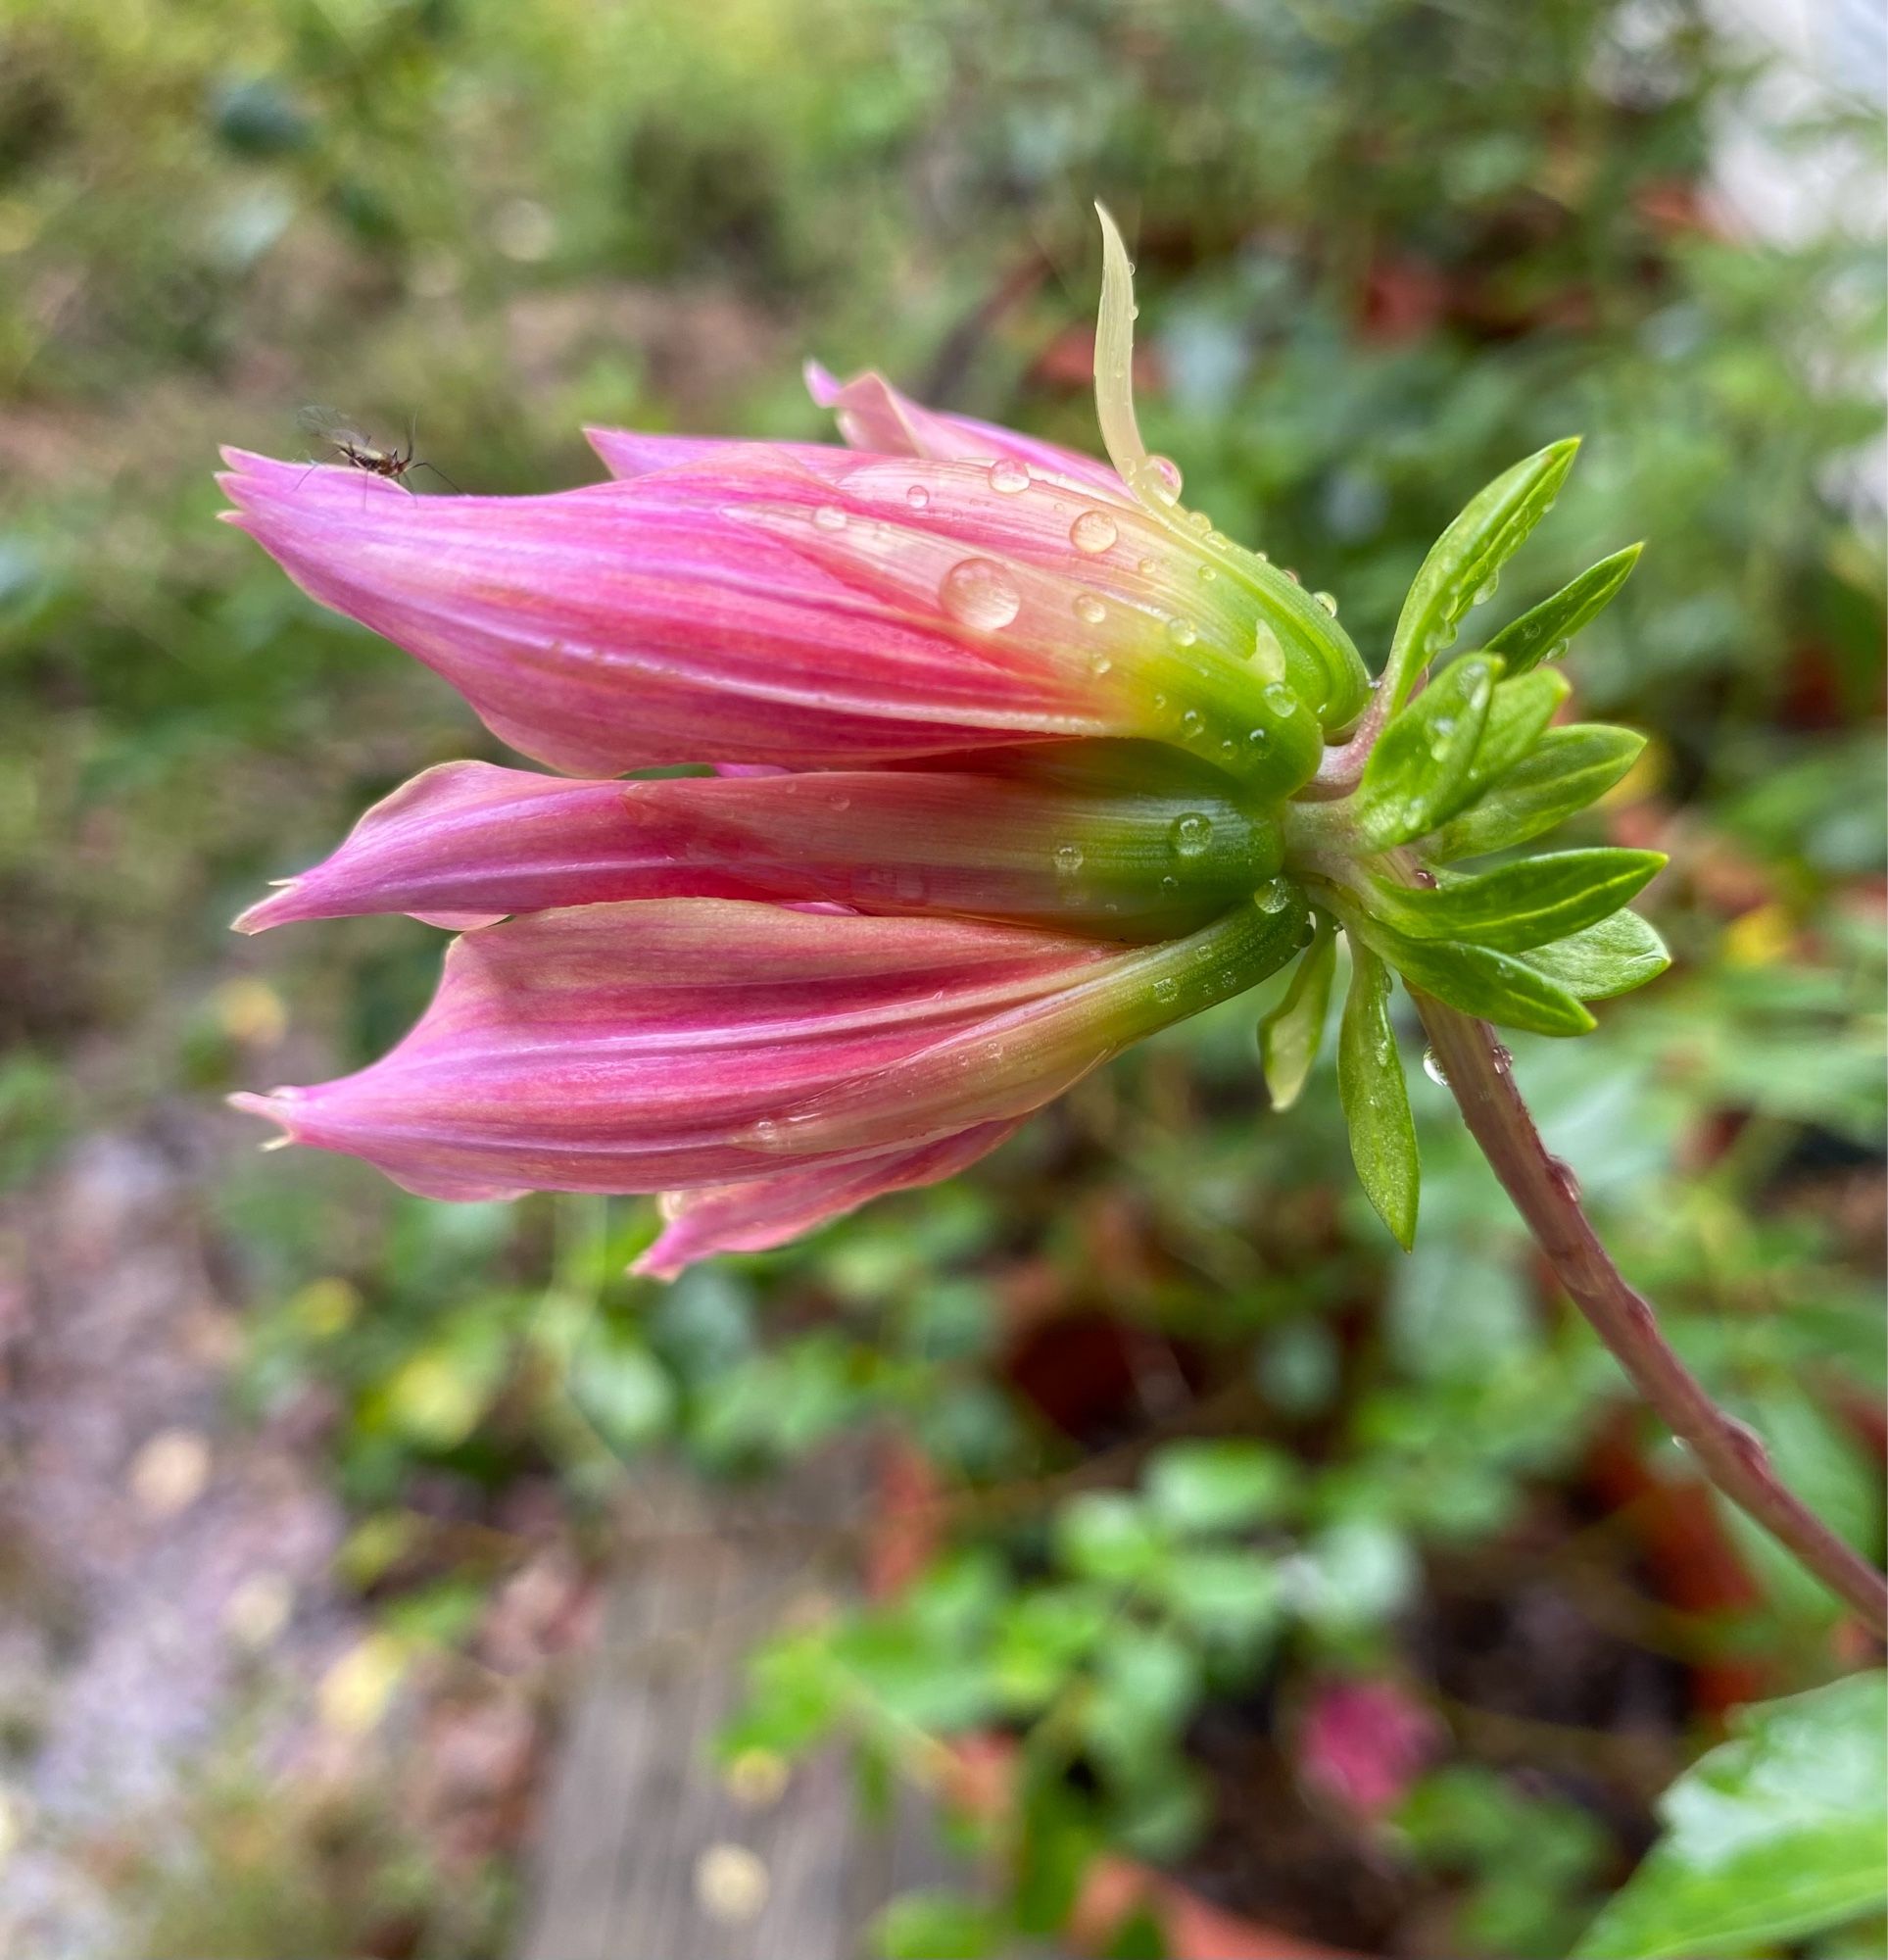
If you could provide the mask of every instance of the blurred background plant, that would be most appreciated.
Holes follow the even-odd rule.
[[[365,920],[232,943],[223,926],[259,886],[318,857],[364,802],[431,761],[495,751],[442,685],[301,595],[214,516],[217,441],[294,454],[298,407],[331,400],[478,492],[534,492],[595,477],[581,423],[811,436],[799,361],[881,368],[920,396],[1089,446],[1095,194],[1138,241],[1148,439],[1186,465],[1190,502],[1335,594],[1358,643],[1380,649],[1409,575],[1464,496],[1518,455],[1577,428],[1583,467],[1488,617],[1499,620],[1637,535],[1646,558],[1573,663],[1577,706],[1654,738],[1593,827],[1673,853],[1651,906],[1678,965],[1581,1045],[1518,1044],[1519,1072],[1630,1275],[1660,1301],[1687,1357],[1769,1438],[1786,1475],[1871,1556],[1881,1553],[1883,807],[1879,162],[1878,16],[1836,9],[1826,46],[1775,47],[1682,0],[971,4],[213,0],[0,7],[0,1144],[9,1267],[26,1271],[42,1206],[87,1139],[132,1132],[183,1152],[223,1307],[201,1429],[274,1438],[337,1508],[337,1545],[304,1594],[221,1623],[262,1650],[315,1623],[319,1678],[240,1684],[176,1747],[190,1800],[161,1826],[115,1823],[105,1889],[175,1953],[339,1953],[505,1951],[528,1798],[458,1837],[406,1800],[370,1740],[405,1693],[435,1716],[554,1546],[574,1650],[619,1497],[663,1448],[714,1478],[764,1478],[847,1433],[900,1438],[906,1586],[767,1644],[729,1759],[784,1759],[835,1731],[890,1771],[923,1739],[1009,1737],[1020,1806],[985,1828],[997,1900],[914,1896],[879,1927],[885,1952],[971,1952],[1060,1926],[1094,1851],[1128,1850],[1251,1918],[1361,1951],[1557,1953],[1652,1841],[1651,1802],[1741,1698],[1814,1687],[1858,1662],[1828,1599],[1706,1500],[1551,1288],[1440,1089],[1420,1097],[1426,1234],[1399,1256],[1351,1185],[1332,1083],[1266,1117],[1247,1001],[1211,1013],[1083,1087],[977,1175],[663,1289],[620,1277],[654,1224],[643,1200],[447,1208],[403,1198],[354,1162],[256,1157],[218,1094],[363,1061],[402,1029],[431,986],[439,936],[412,921]],[[0,1857],[98,1839],[40,1786],[59,1668],[52,1686],[5,1680]],[[257,1699],[350,1739],[345,1798],[258,1798]],[[24,1426],[42,1387],[32,1312],[0,1320]],[[1804,187],[1786,215],[1733,193],[1756,144],[1757,177]],[[528,1792],[541,1749],[501,1757]]]

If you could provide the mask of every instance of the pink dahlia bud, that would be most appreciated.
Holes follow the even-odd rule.
[[[1132,303],[1125,252],[1109,226],[1096,392],[1111,464],[909,403],[878,378],[808,377],[852,448],[594,433],[615,481],[543,498],[420,497],[363,473],[229,453],[231,514],[313,595],[398,642],[457,686],[494,733],[567,779],[467,760],[427,771],[367,813],[336,853],[244,913],[242,929],[360,912],[404,911],[460,931],[432,1007],[391,1055],[343,1081],[237,1099],[308,1145],[360,1154],[413,1191],[461,1199],[540,1189],[666,1193],[667,1229],[644,1265],[662,1274],[716,1249],[771,1246],[881,1192],[948,1176],[1122,1046],[1273,973],[1312,938],[1308,904],[1285,869],[1281,808],[1364,708],[1366,669],[1325,607],[1179,503],[1179,472],[1141,448],[1128,388]],[[621,771],[685,762],[716,774],[622,782]]]

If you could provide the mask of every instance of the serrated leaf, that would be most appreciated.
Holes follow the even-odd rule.
[[[1555,658],[1576,632],[1600,612],[1619,592],[1635,565],[1644,546],[1635,543],[1593,565],[1545,601],[1508,625],[1489,642],[1489,650],[1503,655],[1513,675],[1525,674],[1543,660]]]
[[[1608,1903],[1575,1949],[1575,1960],[1663,1960],[1788,1942],[1881,1908],[1888,1895],[1888,1677],[1872,1672],[1747,1709],[1735,1720],[1743,1733],[1707,1753],[1669,1789],[1659,1804],[1666,1832],[1622,1890]]]
[[[1645,919],[1623,908],[1608,918],[1566,937],[1530,950],[1525,956],[1525,963],[1581,1001],[1610,999],[1628,992],[1661,976],[1670,965],[1670,956],[1660,935]]]
[[[1411,840],[1434,826],[1441,813],[1459,805],[1473,758],[1484,731],[1501,666],[1500,661],[1477,655],[1452,663],[1415,702],[1390,718],[1372,750],[1350,807],[1360,834],[1372,849],[1384,849]]]
[[[1575,724],[1547,730],[1536,748],[1472,805],[1437,828],[1426,847],[1425,856],[1436,863],[1480,855],[1525,842],[1547,831],[1605,793],[1624,776],[1645,747],[1645,737],[1625,729],[1598,724]]]
[[[1374,886],[1371,908],[1401,934],[1420,940],[1460,940],[1516,954],[1573,935],[1610,916],[1633,898],[1668,860],[1663,853],[1603,847],[1550,854],[1510,863],[1477,875],[1458,877],[1436,888],[1411,888],[1379,881]]]
[[[1339,1093],[1358,1177],[1372,1204],[1406,1251],[1413,1245],[1419,1204],[1420,1163],[1403,1068],[1389,1018],[1389,973],[1375,952],[1351,935],[1352,974],[1341,1024],[1338,1054]]]
[[[1403,936],[1376,918],[1361,918],[1355,928],[1410,984],[1466,1012],[1509,1027],[1554,1036],[1573,1036],[1589,1032],[1597,1024],[1576,997],[1519,956],[1458,941],[1423,941]]]
[[[1424,665],[1452,641],[1459,620],[1489,587],[1504,563],[1518,549],[1553,502],[1577,454],[1577,437],[1554,443],[1505,471],[1474,497],[1431,549],[1411,587],[1398,619],[1382,682],[1392,709],[1401,708]]]
[[[1274,1109],[1288,1109],[1300,1095],[1322,1045],[1335,966],[1335,932],[1329,914],[1318,912],[1315,940],[1303,955],[1279,1004],[1260,1021],[1258,1035],[1263,1070]]]
[[[1497,684],[1483,732],[1471,762],[1467,780],[1471,798],[1503,776],[1538,745],[1556,711],[1572,690],[1564,674],[1551,670],[1538,670]]]

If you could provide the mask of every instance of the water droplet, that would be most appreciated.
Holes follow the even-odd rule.
[[[905,493],[905,501],[911,510],[921,512],[928,508],[931,501],[931,495],[927,487],[921,484],[914,483],[908,487]]]
[[[1580,1197],[1580,1185],[1573,1167],[1563,1159],[1556,1157],[1549,1157],[1547,1166],[1549,1174],[1565,1199],[1572,1203],[1578,1203]]]
[[[978,631],[994,631],[1010,624],[1020,612],[1021,595],[1003,566],[988,559],[972,558],[959,562],[945,574],[939,593],[944,611],[960,622]]]
[[[1338,603],[1334,595],[1328,591],[1318,591],[1313,594],[1314,602],[1329,614],[1334,617],[1338,611]]]
[[[1249,752],[1255,755],[1263,754],[1270,746],[1270,733],[1265,727],[1256,726],[1248,730],[1245,739],[1246,746]]]
[[[992,489],[1000,494],[1011,495],[1022,492],[1029,487],[1031,479],[1026,466],[1010,459],[1002,459],[991,466],[988,479]]]
[[[1154,981],[1151,991],[1155,999],[1163,1004],[1170,1003],[1178,996],[1178,982],[1170,976],[1162,976]]]
[[[820,506],[814,510],[812,521],[819,529],[836,532],[845,528],[847,520],[845,512],[834,506]]]
[[[1186,520],[1189,527],[1197,532],[1205,533],[1211,530],[1211,519],[1209,514],[1202,511],[1195,511],[1187,514]]]
[[[926,897],[927,883],[923,872],[913,867],[906,867],[898,870],[896,875],[894,888],[896,897],[901,904],[921,904]]]
[[[1092,556],[1106,552],[1117,542],[1119,534],[1117,523],[1112,516],[1100,510],[1090,509],[1078,515],[1071,526],[1070,541],[1078,551]]]
[[[1197,858],[1206,852],[1211,840],[1212,827],[1210,818],[1202,812],[1186,812],[1176,819],[1171,828],[1171,842],[1175,854],[1184,858]]]
[[[1056,848],[1054,859],[1057,870],[1066,875],[1072,875],[1079,871],[1084,861],[1084,850],[1078,843],[1063,843]]]
[[[1445,1089],[1449,1086],[1448,1076],[1433,1048],[1426,1047],[1422,1059],[1422,1065],[1425,1073],[1432,1082]]]
[[[1294,569],[1286,568],[1284,575],[1293,585],[1301,585],[1302,581],[1299,574]]]
[[[1512,1052],[1503,1044],[1497,1041],[1493,1045],[1493,1054],[1495,1066],[1498,1073],[1505,1075],[1512,1072],[1513,1058]]]
[[[1207,533],[1206,542],[1210,548],[1223,551],[1230,549],[1231,540],[1225,534],[1217,530],[1212,530]]]
[[[1157,560],[1151,556],[1145,556],[1138,560],[1137,569],[1142,577],[1151,578],[1158,574],[1159,564]]]
[[[1202,582],[1210,583],[1217,578],[1217,568],[1209,563],[1201,562],[1197,567],[1197,575]]]
[[[1235,757],[1237,745],[1231,737],[1223,738],[1220,744],[1220,751],[1223,757],[1230,760]]]
[[[1078,595],[1074,602],[1074,610],[1077,615],[1088,624],[1093,625],[1101,623],[1106,618],[1106,608],[1102,601],[1091,593],[1085,592]]]
[[[1552,642],[1541,657],[1544,662],[1558,662],[1569,652],[1570,641],[1564,638]]]
[[[1190,621],[1181,615],[1174,615],[1168,619],[1166,630],[1168,639],[1178,647],[1191,646],[1197,639],[1197,631]]]
[[[1260,619],[1255,626],[1251,659],[1255,668],[1263,679],[1273,682],[1283,682],[1286,668],[1284,651],[1277,633],[1267,621]]]
[[[750,1139],[757,1146],[764,1149],[772,1147],[779,1142],[782,1132],[782,1125],[774,1118],[760,1118],[752,1124],[749,1132]]]
[[[1196,710],[1189,708],[1183,712],[1181,719],[1182,730],[1189,740],[1197,740],[1203,732],[1204,722],[1201,713]]]
[[[1180,883],[1178,877],[1171,873],[1162,874],[1159,882],[1161,890],[1168,893],[1173,893],[1179,891]]]
[[[1135,471],[1135,487],[1145,492],[1160,504],[1170,506],[1178,500],[1183,487],[1183,474],[1178,465],[1164,456],[1150,455]]]
[[[1495,597],[1498,589],[1498,574],[1492,574],[1475,593],[1473,603],[1477,606],[1487,603]]]
[[[1091,672],[1098,677],[1105,675],[1111,670],[1112,661],[1106,654],[1094,653],[1089,655],[1088,663]]]
[[[1271,562],[1268,553],[1259,550],[1252,553],[1258,563],[1269,565]]]
[[[1296,697],[1289,688],[1282,683],[1276,683],[1265,688],[1262,697],[1267,706],[1282,719],[1295,713],[1297,707]]]
[[[1275,914],[1287,906],[1291,899],[1291,889],[1288,881],[1282,878],[1275,878],[1257,890],[1254,896],[1258,908],[1269,914]]]
[[[1230,966],[1221,968],[1218,978],[1218,983],[1221,988],[1229,993],[1238,991],[1239,974],[1236,968]]]
[[[850,808],[852,800],[849,795],[839,794],[833,796],[830,800],[829,808],[836,812],[843,812]]]

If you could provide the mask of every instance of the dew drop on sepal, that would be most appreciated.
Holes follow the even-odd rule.
[[[1176,819],[1171,829],[1172,848],[1177,856],[1189,858],[1202,855],[1210,846],[1212,827],[1210,818],[1201,812],[1186,812]]]

